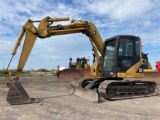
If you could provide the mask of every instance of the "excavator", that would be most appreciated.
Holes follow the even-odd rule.
[[[82,78],[78,81],[78,85],[72,85],[72,94],[84,98],[93,102],[101,102],[101,95],[103,95],[106,99],[111,100],[123,99],[139,97],[143,97],[157,95],[157,86],[156,82],[152,81],[128,80],[123,80],[123,78],[143,78],[143,70],[141,66],[143,62],[142,58],[141,47],[141,38],[137,36],[129,35],[118,35],[110,38],[103,41],[95,25],[88,21],[82,20],[76,20],[72,19],[68,25],[57,24],[59,25],[52,25],[53,23],[61,21],[69,21],[69,18],[52,18],[48,16],[40,20],[33,20],[29,19],[24,25],[19,36],[11,54],[11,58],[10,59],[7,67],[4,74],[5,78],[6,84],[9,88],[8,94],[6,99],[9,104],[14,105],[35,103],[39,101],[35,98],[30,98],[28,94],[24,88],[21,84],[19,80],[24,67],[30,54],[35,42],[36,42],[37,37],[42,39],[47,38],[52,36],[79,33],[85,34],[89,39],[92,46],[92,50],[96,58],[96,60],[91,67],[90,73],[92,77],[90,78]],[[23,36],[25,37],[17,69],[9,69],[12,60],[17,51],[18,48],[21,43]],[[13,71],[17,72],[13,79],[10,79],[9,72]],[[33,23],[38,22],[38,27],[35,27]]]
[[[85,72],[85,74],[87,70],[91,68],[90,67],[88,61],[90,61],[86,58],[84,57],[78,58],[80,57],[77,57],[76,62],[72,62],[72,58],[68,59],[70,60],[69,63],[69,67],[66,69],[59,71],[61,70],[58,70],[57,77],[61,79],[80,79],[82,77],[82,73]]]

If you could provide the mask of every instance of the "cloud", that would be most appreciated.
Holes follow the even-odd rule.
[[[128,20],[135,19],[143,17],[147,17],[142,15],[146,14],[145,15],[153,9],[157,3],[150,0],[136,0],[132,1],[124,0],[116,0],[112,1],[108,0],[84,0],[77,2],[75,1],[75,3],[77,3],[81,5],[80,7],[84,7],[88,12],[91,12],[97,15],[97,16],[101,16],[106,17],[109,19],[123,21]]]
[[[20,0],[10,1],[0,0],[0,6],[1,10],[0,11],[0,49],[0,69],[1,67],[2,61],[8,61],[10,57],[10,54],[13,48],[17,38],[20,32],[21,28],[28,19],[39,20],[47,16],[54,17],[68,17],[76,19],[82,19],[90,21],[96,25],[103,39],[104,40],[109,37],[121,34],[130,34],[142,37],[142,42],[144,47],[143,49],[147,54],[149,49],[153,51],[151,56],[154,52],[158,54],[157,48],[160,47],[159,42],[160,34],[160,26],[159,22],[160,14],[160,2],[157,0],[136,0],[132,1],[126,0],[113,0],[115,1],[107,0],[80,0],[82,1],[73,0],[68,2],[67,0],[56,0],[52,1],[48,0],[34,0],[34,2],[31,0]],[[30,56],[25,67],[25,69],[35,68],[36,69],[44,67],[51,69],[57,66],[57,64],[62,64],[62,66],[68,66],[68,58],[72,56],[74,60],[77,57],[92,56],[91,46],[89,40],[85,35],[77,34],[68,35],[56,36],[45,39],[37,39],[37,40]],[[19,57],[23,43],[18,50],[16,55],[10,68],[16,68]],[[153,56],[152,64],[154,64],[159,58]],[[55,23],[52,25],[61,24],[68,24],[67,20],[66,22]],[[35,25],[37,26],[37,22]]]

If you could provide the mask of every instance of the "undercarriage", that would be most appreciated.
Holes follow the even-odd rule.
[[[100,101],[100,97],[104,97],[105,99],[112,100],[125,99],[129,99],[139,97],[144,97],[153,96],[158,94],[158,90],[157,85],[155,82],[149,81],[131,80],[106,80],[103,78],[98,78],[94,79],[90,78],[92,79],[80,79],[79,82],[79,87],[76,87],[75,92],[73,92],[77,94],[74,94],[83,98],[86,98],[86,96],[83,96],[85,91],[90,91],[90,94],[92,90],[93,92],[90,96],[88,95],[87,94],[87,99],[93,102],[98,102]],[[95,100],[95,96],[98,96],[97,100],[96,98]],[[97,93],[97,95],[95,95],[95,90]],[[77,89],[78,93],[76,91]],[[79,92],[82,91],[82,93]]]

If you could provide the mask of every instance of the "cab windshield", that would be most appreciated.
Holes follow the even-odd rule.
[[[106,43],[105,52],[103,65],[103,69],[108,71],[109,70],[113,70],[113,66],[114,62],[113,63],[114,59],[115,46],[115,42],[113,41],[109,41],[107,42]]]

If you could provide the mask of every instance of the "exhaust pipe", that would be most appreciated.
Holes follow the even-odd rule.
[[[6,100],[7,100],[8,103],[12,105],[16,105],[27,104],[32,103],[36,103],[39,101],[35,98],[30,98],[29,96],[21,84],[18,80],[15,80],[11,81],[11,82],[9,86],[9,89]]]

